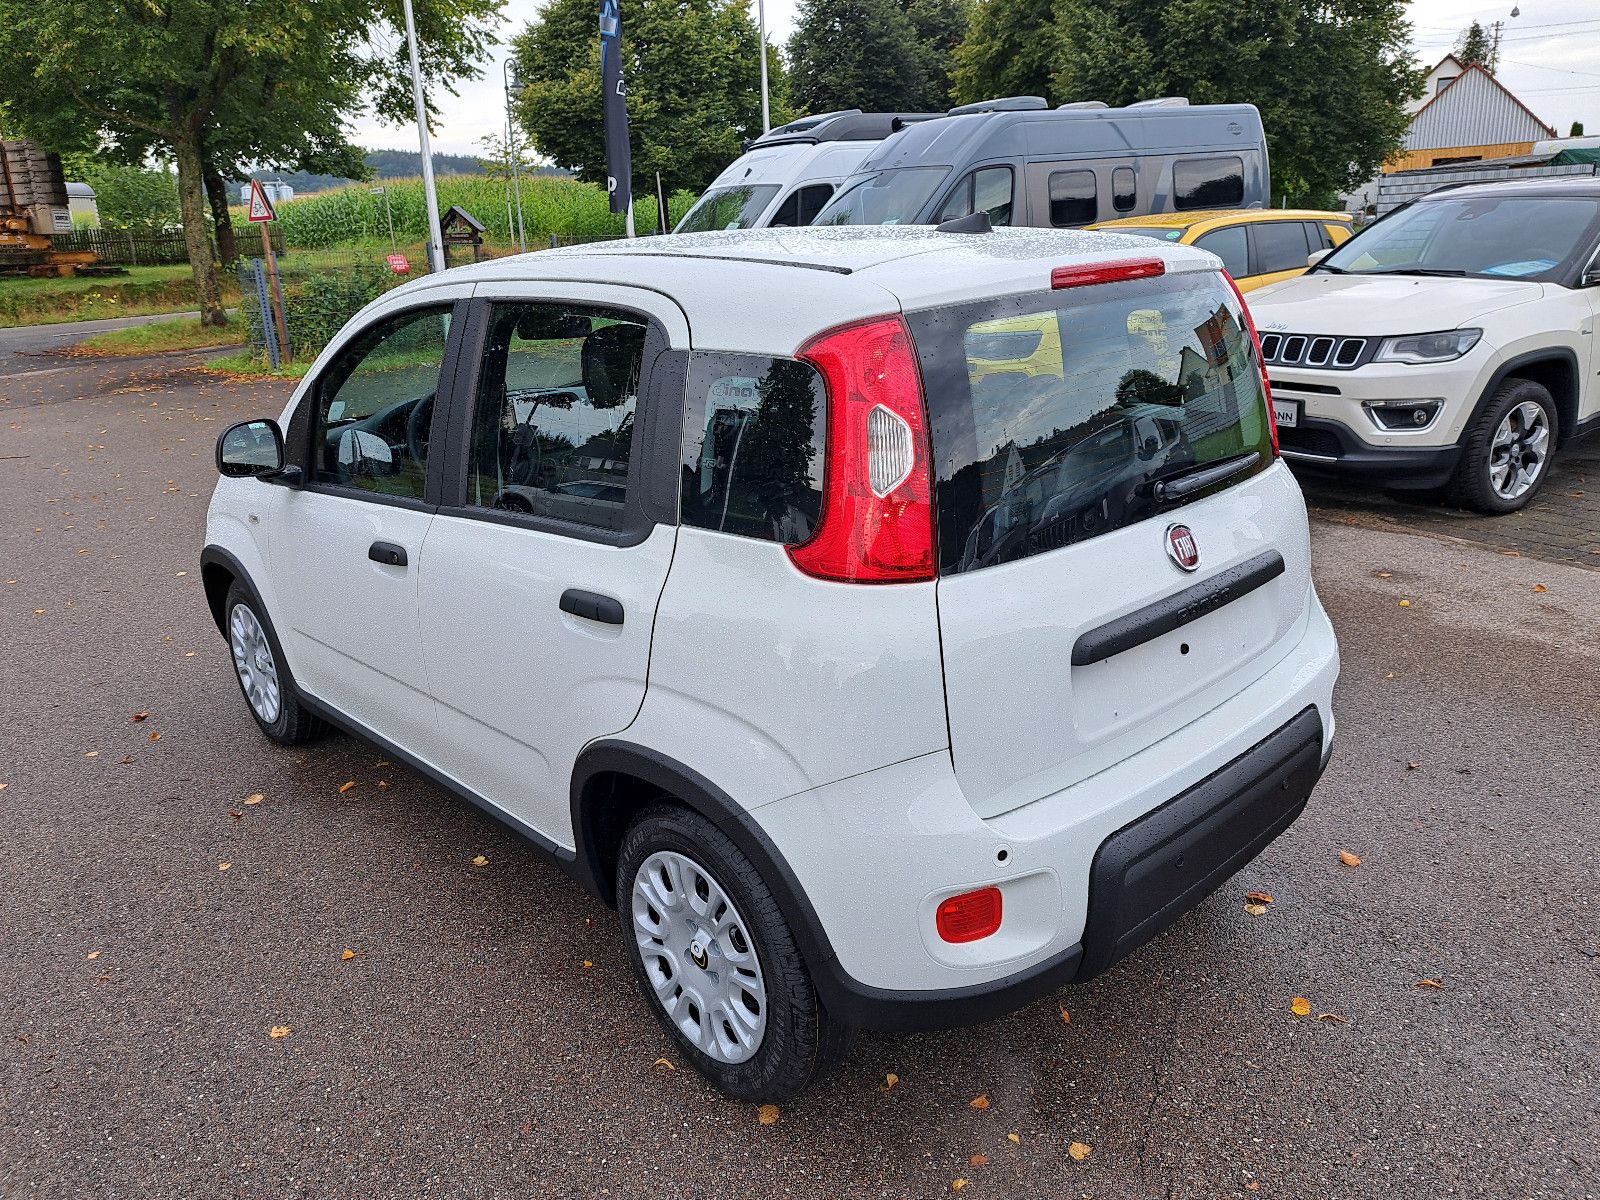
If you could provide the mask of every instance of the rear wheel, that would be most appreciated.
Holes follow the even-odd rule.
[[[325,723],[302,706],[270,623],[248,591],[236,583],[230,588],[225,604],[226,628],[236,676],[253,717],[267,737],[286,746],[308,742],[326,731]]]
[[[789,929],[770,890],[752,864],[725,835],[706,819],[685,809],[664,806],[646,810],[629,829],[620,849],[617,879],[619,916],[635,975],[655,1015],[693,1065],[722,1091],[736,1098],[764,1102],[798,1094],[835,1067],[847,1052],[851,1034],[824,1010]]]
[[[1455,502],[1488,514],[1500,515],[1522,509],[1537,493],[1544,482],[1559,433],[1558,414],[1549,391],[1534,381],[1514,378],[1501,383],[1469,427],[1462,457],[1451,485],[1451,496]]]

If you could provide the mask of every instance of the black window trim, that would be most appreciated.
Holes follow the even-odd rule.
[[[440,445],[444,418],[453,406],[469,301],[465,297],[429,299],[424,292],[413,303],[388,309],[343,341],[339,350],[308,384],[297,405],[285,436],[288,460],[301,468],[305,480],[301,490],[416,511],[436,511],[443,470],[441,455],[430,450],[422,498],[396,496],[341,484],[317,480],[318,455],[314,444],[320,421],[323,385],[351,344],[372,329],[421,312],[449,312],[450,324],[430,426],[430,447]]]
[[[679,440],[687,372],[688,351],[671,349],[666,329],[654,315],[621,299],[566,299],[552,290],[549,294],[477,296],[469,302],[442,451],[437,457],[441,473],[436,514],[513,527],[623,548],[644,543],[659,525],[676,526]],[[542,303],[625,312],[640,319],[647,327],[635,413],[636,434],[629,460],[622,529],[610,530],[549,516],[505,512],[466,503],[472,424],[476,415],[478,385],[493,307],[502,305]]]

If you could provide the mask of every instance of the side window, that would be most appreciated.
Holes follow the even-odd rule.
[[[1136,182],[1134,169],[1124,166],[1114,168],[1112,175],[1113,208],[1119,213],[1126,213],[1133,210],[1137,201]]]
[[[993,226],[1007,226],[1011,224],[1012,208],[1012,170],[1008,167],[990,167],[968,174],[958,183],[934,218],[935,223],[966,216],[977,211],[987,211]]]
[[[789,544],[807,541],[816,527],[820,514],[824,460],[826,397],[822,378],[810,365],[792,359],[697,351],[691,360],[685,409],[681,519],[684,524]]]
[[[1173,189],[1174,206],[1177,211],[1237,207],[1244,202],[1243,162],[1238,156],[1223,157],[1178,159],[1173,164]]]
[[[1048,177],[1051,223],[1055,227],[1076,226],[1091,223],[1097,219],[1097,178],[1092,170],[1055,171]]]
[[[1319,223],[1313,222],[1306,225],[1308,241],[1311,248],[1309,252],[1330,248],[1333,244],[1330,233],[1327,227]]]
[[[1239,225],[1215,230],[1198,238],[1194,244],[1197,248],[1208,251],[1219,256],[1229,274],[1237,279],[1249,274],[1248,244],[1246,227]]]
[[[1254,233],[1256,244],[1256,273],[1263,274],[1283,271],[1304,269],[1310,252],[1304,223],[1297,221],[1268,221],[1254,224]]]
[[[467,505],[555,519],[612,531],[622,530],[633,430],[647,325],[637,316],[616,310],[541,302],[493,306],[478,385],[468,468]]]
[[[449,309],[428,309],[395,316],[363,332],[345,347],[318,385],[314,439],[314,478],[318,482],[358,488],[378,494],[413,499],[423,499],[430,434],[451,319]]]
[[[781,204],[770,224],[774,226],[798,226],[809,225],[831,197],[834,189],[830,183],[806,185],[793,191]]]

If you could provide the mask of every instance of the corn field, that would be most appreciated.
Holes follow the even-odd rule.
[[[380,185],[356,184],[284,202],[277,206],[277,225],[289,246],[316,250],[354,242],[387,242],[389,229],[384,196],[370,194],[369,186],[385,186],[396,237],[402,245],[427,240],[426,204],[420,178],[383,180]],[[621,236],[624,231],[623,217],[610,214],[607,197],[598,187],[569,178],[537,175],[524,178],[521,185],[523,221],[529,249],[548,244],[551,235],[585,238]],[[503,246],[516,240],[510,221],[511,184],[483,176],[457,175],[436,178],[440,212],[459,204],[486,226],[485,241]],[[636,229],[640,234],[655,232],[655,205],[651,196],[639,196],[635,204]],[[669,197],[669,216],[675,223],[695,200],[688,192]]]

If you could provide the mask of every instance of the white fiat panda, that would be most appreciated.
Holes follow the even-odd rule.
[[[1306,508],[1279,456],[1249,314],[1212,255],[1103,233],[975,231],[836,228],[674,236],[505,259],[418,279],[371,304],[323,352],[279,421],[253,420],[223,433],[203,559],[205,590],[254,720],[273,741],[298,744],[334,724],[507,822],[614,908],[645,1000],[691,1062],[731,1096],[771,1100],[798,1093],[838,1060],[856,1028],[919,1029],[982,1021],[1107,968],[1206,896],[1297,818],[1332,748],[1337,643],[1311,584]]]

